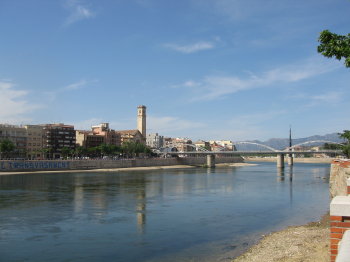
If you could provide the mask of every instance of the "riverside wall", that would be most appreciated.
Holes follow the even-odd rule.
[[[185,165],[202,166],[206,164],[206,157],[195,157],[177,158],[153,158],[112,160],[35,160],[0,160],[0,172],[11,172],[26,171],[30,172],[35,171],[41,171],[50,170],[54,171],[59,170],[78,170],[101,169],[127,168],[136,167],[166,166],[181,165]],[[217,157],[215,160],[216,163],[239,163],[243,162],[243,158],[239,156],[235,156],[231,157]]]
[[[347,179],[350,178],[350,161],[348,160],[334,160],[331,165],[330,178],[330,183],[329,181],[330,189],[330,193],[332,199],[336,196],[346,196],[348,195],[347,186]]]
[[[334,160],[331,165],[330,180],[330,195],[332,199],[330,206],[330,262],[341,261],[350,261],[350,212],[350,160]]]

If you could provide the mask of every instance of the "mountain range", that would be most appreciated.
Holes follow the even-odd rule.
[[[313,141],[329,141],[339,143],[341,143],[345,141],[339,137],[338,133],[331,133],[333,134],[320,135],[316,135],[308,137],[302,138],[292,139],[292,145],[296,145],[302,143]],[[246,142],[261,144],[271,147],[278,150],[282,150],[288,147],[289,145],[289,138],[272,138],[266,141],[261,141],[257,140],[245,141]],[[241,151],[258,150],[263,150],[263,147],[258,146],[250,144],[238,144],[241,142],[237,142],[236,146],[237,150]],[[306,144],[306,146],[315,146],[322,145],[326,142],[316,142],[314,143]]]

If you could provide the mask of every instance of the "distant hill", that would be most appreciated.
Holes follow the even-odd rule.
[[[322,136],[320,135],[316,135],[304,138],[292,139],[292,145],[294,145],[310,141],[321,140],[326,141],[330,141],[340,143],[344,142],[344,140],[339,138],[339,136],[336,132],[331,134],[327,134]],[[258,140],[246,141],[265,145],[273,148],[278,150],[282,150],[289,146],[289,138],[272,138],[266,141],[260,141]],[[240,144],[236,146],[238,151],[239,150],[245,151],[254,150],[263,150],[263,148],[255,145],[245,144]],[[306,144],[306,146],[311,145],[311,146],[315,146],[325,144],[323,143],[314,143],[310,144]]]

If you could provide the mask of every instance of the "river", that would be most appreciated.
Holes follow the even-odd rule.
[[[329,208],[329,164],[308,164],[296,163],[291,169],[287,166],[283,172],[277,170],[275,163],[259,163],[255,166],[202,168],[172,170],[132,171],[101,173],[25,174],[0,176],[0,260],[5,262],[20,261],[36,262],[53,261],[87,262],[92,261],[145,261],[149,262],[172,261],[229,261],[258,241],[263,234],[281,229],[287,226],[302,224],[319,219]]]

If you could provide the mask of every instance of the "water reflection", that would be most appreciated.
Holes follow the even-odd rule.
[[[277,171],[277,181],[282,182],[285,180],[285,176],[284,172],[285,174],[285,169],[283,168],[279,168],[278,166]]]
[[[289,190],[290,202],[290,206],[294,205],[293,204],[293,165],[289,165]]]
[[[223,241],[237,247],[233,252],[245,247],[242,237],[256,239],[256,234],[274,229],[289,223],[301,223],[316,219],[328,208],[328,186],[321,177],[326,177],[329,170],[326,165],[297,165],[284,170],[276,169],[275,165],[267,163],[256,166],[207,169],[163,170],[147,172],[95,173],[84,173],[0,176],[0,253],[6,261],[36,261],[43,244],[46,251],[42,253],[40,259],[48,261],[95,261],[102,256],[104,261],[177,261],[188,261],[192,258],[199,261],[207,255],[205,249],[198,254],[198,245],[204,245],[217,241]],[[9,252],[19,245],[23,246],[20,252]],[[216,252],[221,253],[223,248],[216,250],[208,249],[212,254]],[[25,246],[22,245],[23,239],[28,239]]]
[[[137,222],[138,229],[141,234],[145,233],[144,232],[146,221],[146,192],[145,190],[141,190],[138,193],[136,198],[137,200],[136,208]]]

